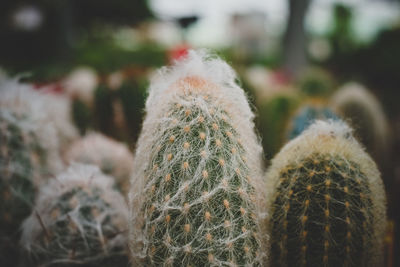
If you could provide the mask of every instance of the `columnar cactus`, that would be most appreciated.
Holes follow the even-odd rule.
[[[314,103],[310,102],[303,105],[296,111],[289,122],[287,129],[287,138],[290,140],[298,136],[306,129],[316,120],[327,120],[331,119],[335,120],[339,120],[339,118],[330,108],[325,105],[321,103]]]
[[[236,85],[234,72],[226,63],[203,54],[191,51],[187,58],[172,68],[162,70],[160,75],[153,80],[146,105],[147,114],[136,152],[130,197],[131,203],[130,240],[131,253],[135,266],[139,264],[155,266],[207,266],[212,265],[249,266],[260,266],[264,255],[261,232],[259,228],[260,213],[259,208],[264,207],[259,190],[263,185],[261,173],[262,149],[253,130],[253,116],[242,90]]]
[[[268,224],[271,244],[270,259],[270,266],[382,266],[382,248],[386,222],[385,194],[380,175],[373,160],[366,154],[358,142],[353,138],[351,129],[343,122],[328,122],[318,121],[309,128],[301,135],[287,144],[273,160],[272,165],[267,173],[270,188],[268,200],[268,204],[270,211]]]
[[[381,164],[383,164],[386,158],[386,153],[388,152],[389,138],[389,129],[387,120],[382,107],[376,97],[360,84],[354,83],[350,83],[345,85],[333,95],[331,102],[335,111],[352,125],[355,130],[355,135],[366,148],[369,153]]]
[[[76,164],[41,188],[33,213],[24,222],[22,227],[23,231],[21,241],[21,245],[28,256],[26,264],[37,266],[127,266],[128,260],[126,237],[128,209],[121,194],[112,188],[113,182],[111,178],[103,175],[97,167],[93,166]]]
[[[133,157],[127,146],[98,133],[89,133],[80,140],[75,141],[66,153],[65,157],[67,162],[70,163],[74,161],[77,162],[96,165],[102,170],[102,172],[115,178],[119,189],[126,194],[128,193],[132,168]]]

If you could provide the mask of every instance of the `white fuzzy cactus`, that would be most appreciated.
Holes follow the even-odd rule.
[[[129,188],[132,169],[133,157],[127,146],[103,135],[102,134],[93,132],[88,134],[81,139],[74,142],[66,153],[65,157],[67,162],[70,163],[74,161],[83,163],[92,164],[98,166],[104,173],[114,177],[121,191],[127,194]]]
[[[268,187],[269,226],[271,247],[270,266],[383,266],[383,242],[386,224],[386,201],[384,187],[378,170],[374,162],[352,135],[352,130],[344,122],[336,121],[317,121],[299,136],[288,143],[277,155],[272,161],[272,165],[267,173]]]
[[[210,265],[229,266],[260,266],[265,255],[264,240],[260,228],[260,222],[265,214],[263,202],[262,157],[262,149],[254,130],[253,116],[243,91],[235,82],[236,77],[234,71],[223,61],[203,53],[191,51],[186,58],[171,68],[165,68],[152,80],[146,105],[146,116],[135,154],[134,169],[130,199],[131,216],[130,225],[130,248],[134,266],[140,264],[155,266],[206,266]]]
[[[5,110],[14,116],[16,120],[25,120],[26,122],[20,126],[26,125],[28,131],[33,132],[35,136],[37,145],[41,147],[46,153],[39,155],[45,158],[45,169],[41,178],[58,173],[63,167],[60,155],[59,139],[57,133],[57,129],[53,120],[49,118],[48,112],[52,112],[50,110],[45,108],[48,99],[45,94],[39,92],[30,85],[21,83],[14,79],[5,78],[0,81],[0,106],[1,110]]]
[[[33,266],[126,266],[128,262],[127,243],[126,235],[128,210],[123,197],[120,193],[112,188],[114,182],[110,177],[103,175],[96,166],[76,164],[42,187],[33,212],[24,222],[22,227],[23,231],[21,240],[21,244],[27,256],[25,264],[33,264]]]

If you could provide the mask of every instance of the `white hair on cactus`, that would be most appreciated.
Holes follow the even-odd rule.
[[[111,257],[115,255],[126,255],[126,237],[124,233],[127,229],[128,210],[124,199],[120,193],[113,188],[114,183],[112,178],[101,173],[97,166],[81,164],[72,164],[65,172],[60,174],[41,188],[32,213],[24,222],[22,226],[22,235],[20,243],[23,248],[33,259],[37,258],[44,265],[58,262],[71,263],[87,263],[93,260]],[[70,256],[70,252],[76,248],[78,242],[86,245],[80,244],[82,251],[76,251],[76,259]],[[91,217],[82,216],[82,209],[91,208]],[[60,223],[64,224],[69,222],[64,232],[58,232]],[[98,242],[102,243],[100,251],[90,242]],[[80,192],[87,192],[87,197],[83,198]],[[72,230],[70,234],[65,233],[66,229]]]
[[[56,128],[53,120],[49,120],[49,116],[46,112],[52,112],[42,108],[47,106],[47,98],[44,94],[35,90],[31,85],[18,82],[16,79],[11,79],[6,77],[6,78],[0,81],[0,108],[13,114],[16,119],[24,117],[28,118],[21,126],[30,127],[25,130],[34,132],[38,140],[39,144],[46,152],[47,171],[49,175],[53,175],[59,172],[63,167],[59,154],[59,141]]]
[[[154,181],[148,175],[157,154],[157,148],[163,146],[168,139],[173,143],[176,137],[167,135],[181,128],[188,133],[191,127],[195,128],[202,119],[206,122],[224,120],[224,113],[228,118],[227,124],[235,131],[238,142],[243,149],[243,159],[248,170],[250,187],[254,188],[255,199],[251,202],[255,205],[254,213],[257,223],[257,243],[263,243],[267,238],[261,236],[260,226],[266,215],[265,206],[264,182],[262,172],[262,148],[258,138],[254,131],[254,115],[251,110],[244,92],[236,83],[236,74],[230,66],[220,59],[203,51],[189,51],[188,56],[171,67],[164,67],[153,77],[149,90],[149,94],[146,104],[146,115],[135,153],[134,170],[130,194],[131,218],[130,223],[130,243],[131,253],[135,264],[143,264],[142,260],[146,258],[146,249],[149,245],[149,241],[142,227],[147,219],[143,217],[143,209],[146,199],[143,194]],[[204,202],[206,197],[195,198],[198,192],[201,196],[200,188],[196,189],[193,185],[210,174],[204,170],[206,159],[197,165],[189,167],[187,162],[183,163],[183,168],[193,168],[193,174],[188,181],[194,197],[193,205]],[[178,149],[169,154],[166,159],[171,161],[171,166],[179,165],[174,159],[198,156],[185,151],[192,149],[197,150],[201,145],[195,140],[188,140],[182,144],[182,149]],[[216,158],[214,143],[218,146],[219,139],[214,139],[208,131],[200,134],[199,138],[205,142],[202,153],[204,157]],[[176,121],[170,116],[175,107],[193,108],[199,111],[199,117],[185,121],[178,117]],[[265,256],[265,249],[260,249],[256,259],[251,260],[251,264],[260,263]],[[184,189],[183,180],[176,182],[182,184],[175,195],[171,195],[171,202],[180,197]],[[225,264],[210,253],[207,260]],[[221,188],[217,187],[206,194],[212,198]],[[168,173],[168,166],[158,166],[160,173]],[[166,206],[164,211],[176,209],[181,211],[182,207]],[[176,254],[183,248],[178,246],[169,250]],[[191,113],[189,111],[181,112],[176,109],[178,116]],[[223,152],[226,158],[230,158],[230,149]],[[219,164],[224,167],[228,162],[220,159]],[[221,127],[214,123],[213,127],[216,132]],[[181,141],[186,137],[178,136],[177,143]],[[206,219],[211,215],[207,212],[203,215]],[[224,202],[221,206],[228,207],[229,203]],[[214,225],[215,230],[224,226]],[[192,248],[202,250],[201,246]],[[227,240],[218,240],[221,244]],[[238,164],[234,159],[231,164]],[[170,257],[165,263],[172,261]],[[233,133],[229,132],[228,137]]]
[[[72,144],[66,153],[65,156],[67,163],[76,162],[91,164],[98,166],[103,172],[114,177],[119,186],[124,193],[128,192],[132,170],[133,156],[126,145],[116,141],[99,133],[92,132],[83,137],[83,138],[76,141]]]
[[[386,225],[386,199],[382,179],[375,163],[365,151],[361,144],[352,136],[353,130],[345,122],[329,120],[330,121],[317,121],[313,124],[300,135],[285,145],[272,161],[271,165],[266,174],[268,183],[267,190],[268,207],[274,206],[272,202],[275,200],[276,190],[280,182],[282,176],[282,172],[290,167],[301,168],[297,166],[305,166],[304,159],[315,159],[315,155],[320,155],[329,159],[337,158],[349,164],[343,166],[357,165],[364,176],[370,191],[368,194],[371,199],[372,204],[366,208],[371,209],[372,219],[372,232],[363,233],[371,242],[371,244],[376,244],[370,257],[370,261],[368,266],[380,266],[382,257],[381,253],[382,249]],[[298,176],[295,181],[306,181],[307,177]],[[343,204],[339,198],[333,202]],[[323,172],[318,174],[323,176]],[[355,177],[350,178],[355,180]],[[343,179],[343,177],[338,178]]]

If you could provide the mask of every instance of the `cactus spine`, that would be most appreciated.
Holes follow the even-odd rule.
[[[130,245],[134,263],[155,266],[190,266],[220,265],[259,266],[264,255],[261,249],[261,236],[258,224],[259,216],[258,207],[260,194],[256,190],[260,188],[261,178],[261,158],[262,150],[253,130],[253,117],[243,92],[234,82],[235,75],[226,63],[191,51],[187,59],[171,69],[164,70],[161,76],[154,78],[147,104],[147,114],[136,152],[135,163],[136,172],[133,177],[131,195],[131,236]]]
[[[128,211],[124,199],[120,193],[112,189],[113,182],[111,178],[103,175],[96,166],[75,164],[71,166],[67,171],[61,174],[42,188],[35,206],[35,210],[23,223],[23,232],[21,240],[21,244],[28,256],[27,264],[32,264],[36,266],[118,266],[127,266],[128,258],[126,251],[126,239],[124,233],[127,229],[127,219]]]
[[[365,153],[357,141],[352,137],[350,128],[342,122],[326,122],[318,121],[297,138],[288,143],[272,161],[272,165],[267,173],[270,184],[269,207],[271,212],[269,216],[269,226],[271,241],[270,266],[382,266],[382,248],[386,219],[385,194],[380,175],[373,160]]]

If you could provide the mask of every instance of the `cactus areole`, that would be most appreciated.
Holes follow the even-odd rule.
[[[351,130],[342,122],[325,122],[319,121],[283,148],[274,160],[267,176],[274,185],[270,204],[271,210],[269,227],[271,236],[271,266],[381,266],[382,260],[381,249],[386,220],[385,213],[385,195],[381,179],[375,164],[351,135]]]
[[[252,266],[259,266],[263,257],[260,231],[258,226],[259,214],[256,206],[258,201],[257,184],[261,182],[261,160],[262,150],[253,130],[253,117],[243,92],[235,83],[233,71],[224,63],[217,59],[206,59],[202,55],[191,52],[187,59],[172,69],[167,70],[153,82],[147,104],[147,115],[136,153],[135,166],[143,166],[133,177],[131,193],[131,252],[135,263],[154,266],[207,266],[211,265]]]

